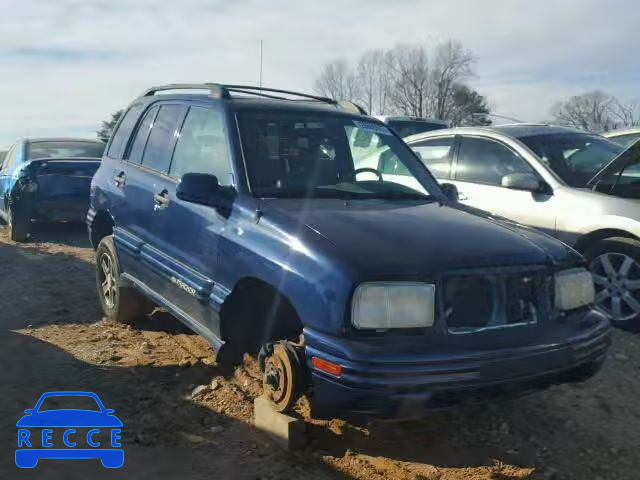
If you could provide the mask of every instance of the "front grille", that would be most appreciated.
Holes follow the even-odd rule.
[[[514,272],[502,273],[498,272],[489,274],[473,274],[447,277],[444,282],[443,313],[447,327],[451,333],[468,333],[491,328],[500,328],[505,326],[536,323],[549,306],[551,278],[549,274],[542,272]]]

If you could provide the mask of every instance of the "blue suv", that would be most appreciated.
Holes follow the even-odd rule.
[[[551,384],[588,378],[601,367],[610,341],[608,320],[592,309],[595,287],[582,257],[566,245],[542,233],[492,217],[459,204],[454,186],[439,185],[407,145],[383,123],[366,115],[356,106],[314,96],[267,88],[211,84],[176,84],[150,89],[132,103],[118,125],[92,183],[88,223],[91,242],[97,251],[97,288],[105,316],[126,323],[159,305],[207,339],[218,352],[218,361],[238,361],[244,352],[258,354],[267,396],[278,410],[288,409],[302,393],[310,394],[314,416],[345,414],[404,418],[421,414],[426,409],[540,389]]]

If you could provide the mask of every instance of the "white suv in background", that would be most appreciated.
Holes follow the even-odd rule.
[[[640,141],[627,149],[600,136],[572,129],[545,125],[518,124],[501,126],[449,129],[416,135],[405,139],[439,181],[456,185],[462,203],[541,229],[573,246],[587,257],[596,282],[598,306],[619,326],[634,329],[640,329]],[[383,153],[378,156],[385,160],[376,167],[381,171],[393,171],[393,161]]]

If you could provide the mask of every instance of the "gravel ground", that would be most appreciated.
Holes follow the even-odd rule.
[[[567,479],[639,479],[640,461],[634,449],[640,444],[640,353],[637,335],[615,331],[612,352],[601,374],[583,385],[560,386],[517,400],[429,415],[425,420],[393,424],[352,425],[341,420],[319,421],[308,418],[306,399],[301,401],[297,411],[306,423],[309,440],[307,448],[297,452],[282,452],[252,427],[252,401],[260,392],[260,377],[253,358],[231,373],[218,368],[209,344],[160,310],[134,326],[124,326],[102,319],[95,294],[93,256],[81,227],[61,226],[41,229],[27,245],[12,244],[4,227],[0,227],[0,352],[5,368],[0,371],[1,444],[5,453],[0,460],[0,478],[123,478],[230,478],[251,479],[304,478],[448,480]],[[65,389],[95,391],[123,422],[124,467],[116,471],[103,469],[97,461],[41,461],[33,471],[18,470],[13,463],[17,421],[25,408],[31,408],[44,391]]]

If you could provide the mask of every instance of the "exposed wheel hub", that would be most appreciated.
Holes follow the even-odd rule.
[[[614,321],[628,321],[640,315],[640,264],[633,258],[622,253],[612,252],[607,252],[595,258],[590,265],[596,287],[596,305]]]
[[[300,393],[300,386],[303,375],[301,366],[295,350],[285,342],[280,342],[273,345],[273,349],[269,356],[265,358],[264,364],[263,387],[266,395],[271,401],[277,411],[283,411],[291,407],[295,402]]]

